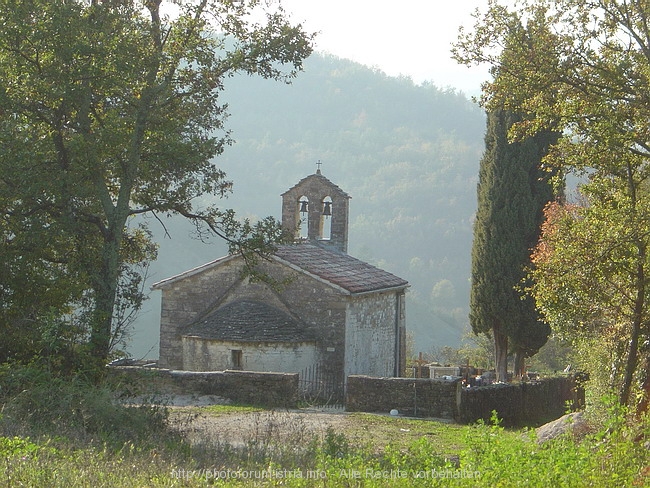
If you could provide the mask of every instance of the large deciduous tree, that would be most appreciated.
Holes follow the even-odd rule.
[[[225,78],[240,72],[288,82],[301,68],[302,60],[312,52],[312,35],[305,33],[300,25],[292,25],[278,2],[270,3],[257,0],[143,1],[101,1],[27,0],[23,2],[0,1],[0,166],[0,202],[5,217],[2,224],[3,256],[12,257],[14,265],[31,266],[24,261],[31,258],[42,290],[49,293],[61,277],[70,278],[69,295],[51,298],[53,305],[77,307],[82,303],[90,303],[88,343],[93,356],[101,363],[109,356],[118,297],[135,298],[133,282],[120,292],[130,266],[150,259],[153,252],[145,230],[131,224],[133,216],[179,214],[193,221],[200,235],[217,234],[230,240],[233,251],[251,248],[264,252],[278,235],[278,226],[271,218],[255,224],[236,220],[231,211],[220,209],[201,196],[223,197],[232,187],[213,160],[232,141],[224,126],[226,110],[218,98]],[[17,297],[26,290],[17,282],[2,284],[5,296]],[[175,9],[173,17],[164,16],[165,6]],[[23,247],[25,260],[17,259]]]
[[[515,13],[491,0],[484,16],[478,16],[474,31],[461,34],[455,49],[457,59],[465,63],[486,62],[499,70],[500,76],[484,86],[483,102],[486,107],[503,106],[526,113],[530,118],[514,127],[513,136],[532,133],[543,128],[556,127],[565,133],[546,159],[546,163],[585,174],[589,181],[584,186],[588,206],[561,219],[561,232],[546,234],[552,244],[547,255],[539,254],[538,265],[548,264],[556,270],[542,275],[534,292],[548,320],[556,329],[577,330],[588,327],[595,333],[609,338],[616,329],[617,355],[613,371],[621,404],[637,403],[639,410],[646,410],[650,388],[650,337],[648,309],[648,245],[646,192],[650,173],[650,6],[647,1],[587,0],[538,0],[520,2]],[[535,35],[512,44],[504,44],[521,18]],[[592,252],[579,252],[573,242],[581,242]],[[561,293],[557,300],[552,299],[554,290]]]
[[[525,358],[534,355],[546,341],[550,332],[549,326],[540,321],[532,299],[521,294],[520,288],[530,262],[530,251],[538,240],[543,208],[554,197],[548,174],[540,168],[541,160],[548,148],[557,138],[557,134],[546,131],[519,142],[508,142],[508,130],[522,118],[506,110],[493,110],[487,116],[486,149],[480,165],[478,192],[478,207],[474,228],[474,238],[472,252],[472,284],[470,298],[470,322],[475,333],[491,333],[494,340],[497,379],[507,381],[508,343],[515,354],[515,373],[521,376]]]

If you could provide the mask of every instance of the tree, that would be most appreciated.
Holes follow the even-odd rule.
[[[531,360],[529,366],[530,370],[538,372],[554,374],[564,370],[570,365],[572,369],[576,365],[575,349],[570,342],[563,341],[557,336],[551,336],[546,343]]]
[[[540,169],[541,160],[548,148],[557,138],[557,134],[546,131],[519,142],[508,143],[508,130],[522,118],[508,111],[498,109],[488,113],[485,152],[480,165],[478,192],[478,207],[474,228],[474,238],[472,252],[472,284],[470,298],[470,323],[475,334],[491,333],[494,340],[497,380],[507,381],[508,342],[510,342],[516,358],[515,365],[516,374],[523,374],[523,360],[533,355],[546,341],[551,329],[540,321],[532,299],[521,295],[519,288],[526,275],[525,269],[530,263],[530,249],[537,243],[544,205],[554,197],[548,174]]]
[[[533,254],[535,287],[530,288],[540,310],[554,326],[561,338],[572,343],[584,355],[596,381],[618,389],[620,403],[628,403],[635,374],[629,363],[635,354],[643,354],[644,333],[642,327],[634,327],[641,304],[639,293],[645,294],[645,276],[648,265],[647,255],[639,254],[639,243],[647,242],[650,229],[649,194],[644,191],[638,196],[637,211],[631,214],[627,205],[622,204],[623,196],[618,192],[594,193],[595,181],[583,188],[585,201],[580,204],[555,204],[549,205],[541,239]],[[642,320],[647,320],[647,311]]]
[[[162,0],[139,2],[33,0],[19,3],[3,1],[0,5],[0,77],[5,81],[0,91],[1,126],[0,174],[3,209],[15,228],[22,226],[32,235],[47,236],[38,262],[54,262],[83,283],[83,296],[69,295],[68,306],[83,298],[89,305],[89,350],[100,365],[108,356],[114,330],[115,308],[122,283],[130,266],[153,257],[146,230],[130,225],[136,215],[179,214],[195,222],[198,237],[217,235],[230,240],[232,252],[254,250],[268,254],[280,228],[272,218],[254,224],[236,219],[232,211],[220,209],[209,200],[225,196],[232,186],[212,160],[232,141],[224,126],[227,108],[218,102],[224,79],[237,71],[288,82],[300,70],[302,60],[311,53],[312,35],[289,23],[280,5],[264,9],[264,21],[253,21],[264,4],[258,0],[232,1],[173,1],[179,13],[173,19],[162,14]],[[65,241],[60,245],[49,238],[60,233]],[[4,239],[14,237],[10,228]]]
[[[579,270],[571,287],[576,299],[552,302],[542,306],[548,319],[557,330],[578,331],[585,327],[606,338],[614,328],[620,331],[616,362],[623,364],[619,375],[614,367],[621,405],[632,403],[633,398],[641,398],[636,405],[645,411],[650,394],[650,362],[647,279],[647,257],[648,241],[645,193],[650,172],[650,77],[650,9],[645,1],[625,2],[606,0],[522,1],[514,14],[492,0],[485,15],[478,19],[473,32],[461,34],[455,49],[456,58],[464,63],[489,62],[501,76],[485,85],[482,102],[486,107],[503,106],[526,113],[529,117],[513,129],[513,138],[551,127],[564,131],[563,136],[545,160],[546,164],[586,175],[588,182],[583,188],[589,206],[575,212],[570,212],[559,220],[561,232],[548,234],[560,239],[551,239],[550,253],[536,261],[560,264]],[[559,272],[549,273],[534,293],[537,298],[550,297],[569,277]],[[502,49],[520,18],[524,18],[532,35]],[[602,247],[587,246],[593,254],[577,251],[567,231],[586,245],[591,240]],[[582,318],[583,304],[578,303],[581,297],[591,300],[591,312]],[[607,289],[619,294],[613,302],[605,297]],[[632,394],[634,384],[640,385],[637,396]],[[559,322],[558,317],[567,317],[568,322]]]
[[[490,333],[476,335],[469,325],[463,332],[461,339],[461,346],[459,350],[459,354],[472,365],[485,370],[489,369],[494,365],[495,351],[495,343]]]

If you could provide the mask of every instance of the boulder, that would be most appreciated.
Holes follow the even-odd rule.
[[[583,431],[588,427],[582,411],[567,414],[555,420],[543,425],[536,429],[537,442],[542,443],[555,438],[568,432],[578,432]]]

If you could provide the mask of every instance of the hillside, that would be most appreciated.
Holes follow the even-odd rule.
[[[322,161],[322,173],[351,195],[349,253],[407,279],[412,285],[407,297],[407,324],[415,335],[418,351],[427,351],[434,345],[456,345],[467,322],[472,230],[479,159],[483,149],[484,112],[461,94],[429,85],[415,86],[409,79],[388,77],[383,73],[352,62],[328,56],[314,55],[305,63],[305,71],[290,85],[243,76],[230,79],[223,96],[231,115],[227,126],[236,142],[217,161],[234,183],[234,194],[221,204],[249,217],[280,216],[280,194],[316,169],[316,161]],[[149,222],[160,245],[159,259],[150,268],[150,283],[204,263],[225,254],[224,243],[203,244],[187,236],[191,230],[185,223],[169,219],[166,223],[171,238],[165,237],[162,227],[154,221]],[[135,356],[157,357],[159,298],[155,293],[138,318],[130,352]]]

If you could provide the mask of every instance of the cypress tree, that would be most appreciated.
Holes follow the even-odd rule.
[[[541,161],[549,146],[557,141],[558,133],[546,131],[519,142],[508,143],[507,134],[514,123],[522,120],[520,116],[506,110],[496,110],[487,114],[486,148],[480,164],[478,191],[478,208],[475,222],[472,255],[472,284],[470,298],[470,323],[475,334],[491,333],[495,342],[497,379],[504,382],[507,378],[508,343],[515,354],[515,368],[517,375],[522,373],[524,359],[535,354],[548,338],[550,327],[539,320],[533,301],[530,297],[522,297],[519,288],[525,278],[531,250],[538,240],[544,207],[554,196],[548,173],[540,169]]]

